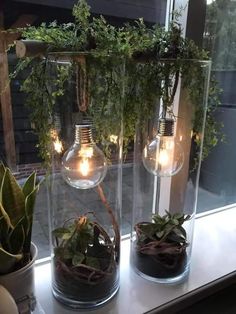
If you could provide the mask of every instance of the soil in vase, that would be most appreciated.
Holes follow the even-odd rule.
[[[133,264],[137,270],[146,275],[151,277],[164,279],[167,278],[171,278],[176,277],[180,275],[185,271],[187,264],[187,254],[185,250],[179,254],[174,256],[170,254],[152,255],[146,255],[139,252],[135,249],[133,249],[132,256],[132,260]]]
[[[54,260],[54,288],[57,292],[61,294],[66,298],[83,303],[99,302],[106,299],[115,292],[118,287],[119,277],[118,269],[115,268],[110,271],[112,272],[102,275],[93,273],[94,270],[87,271],[79,267],[74,271],[64,267],[65,265],[60,264]],[[82,273],[86,277],[92,276],[90,279],[83,279]],[[78,271],[80,274],[76,274]]]

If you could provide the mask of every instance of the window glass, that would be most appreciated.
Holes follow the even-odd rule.
[[[221,91],[220,96],[220,103],[217,107],[217,102],[215,99],[215,107],[213,110],[213,117],[218,124],[223,126],[221,131],[224,134],[219,136],[223,141],[219,140],[206,159],[202,162],[198,203],[198,212],[200,212],[225,206],[236,202],[236,169],[235,165],[236,155],[236,139],[235,134],[236,112],[236,91],[235,87],[236,73],[236,0],[208,0],[207,4],[205,28],[203,42],[204,48],[208,50],[212,59],[212,75],[216,80]]]

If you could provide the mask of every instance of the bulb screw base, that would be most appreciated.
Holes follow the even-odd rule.
[[[90,144],[94,143],[92,136],[92,133],[91,124],[81,124],[79,125],[75,125],[75,143],[78,144]]]
[[[159,119],[158,130],[158,135],[163,136],[173,136],[174,134],[174,121],[175,120],[171,119],[161,118],[163,119]]]

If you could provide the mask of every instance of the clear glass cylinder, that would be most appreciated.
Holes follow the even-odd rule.
[[[210,62],[206,61],[182,60],[162,60],[148,63],[142,61],[136,65],[140,77],[147,72],[152,74],[152,80],[149,84],[139,84],[136,88],[137,99],[142,99],[138,104],[139,108],[139,114],[136,129],[134,148],[132,228],[131,241],[131,264],[135,271],[144,278],[161,283],[173,283],[183,280],[188,274],[190,265],[194,222],[197,200],[199,175],[202,153],[204,130],[206,116],[210,66]],[[150,82],[149,73],[147,77]],[[156,97],[152,96],[156,93]]]
[[[119,287],[120,235],[121,191],[122,149],[122,114],[123,92],[122,79],[124,68],[122,60],[111,57],[95,57],[90,54],[68,53],[49,54],[47,65],[48,81],[47,88],[49,93],[57,96],[52,118],[51,145],[51,172],[49,176],[49,214],[51,243],[52,285],[53,294],[59,301],[72,308],[92,308],[103,304],[115,295]]]

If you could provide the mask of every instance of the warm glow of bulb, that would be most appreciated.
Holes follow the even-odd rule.
[[[82,175],[82,176],[86,177],[88,175],[90,171],[89,162],[87,158],[83,159],[81,160],[83,161],[80,161],[78,166],[78,170]]]
[[[168,164],[170,160],[169,155],[167,151],[168,150],[163,149],[161,150],[160,151],[159,157],[158,161],[161,166],[165,166],[168,165]]]
[[[145,146],[144,151],[144,158],[147,158],[147,146]]]
[[[117,144],[118,136],[114,135],[110,135],[110,142],[115,143],[113,144]]]
[[[62,143],[59,139],[58,137],[53,143],[55,151],[58,153],[62,153],[63,149],[63,147]]]
[[[184,154],[181,145],[177,142],[173,136],[161,136],[157,135],[148,145],[144,147],[142,155],[143,164],[147,171],[156,176],[163,177],[169,177],[174,175],[178,173],[181,169],[183,165],[184,161]]]
[[[82,157],[82,159],[83,160],[79,161],[78,170],[84,177],[88,176],[88,175],[90,171],[89,161],[88,158],[91,158],[93,155],[93,147],[83,145],[85,146],[82,146],[79,152],[79,157]]]
[[[91,158],[93,155],[93,147],[89,146],[82,146],[79,152],[79,157],[86,158]]]
[[[58,153],[62,153],[63,149],[63,147],[62,143],[59,139],[58,132],[56,130],[52,129],[51,132],[51,137],[53,141],[54,150]]]
[[[163,150],[165,149],[168,150],[173,150],[174,148],[174,142],[170,140],[169,142],[168,139],[165,143]]]
[[[62,158],[61,167],[61,173],[64,180],[71,186],[75,188],[84,190],[93,188],[102,182],[107,172],[107,164],[105,156],[102,150],[95,143],[92,138],[92,131],[90,125],[76,125],[75,140],[73,144],[64,154]]]

